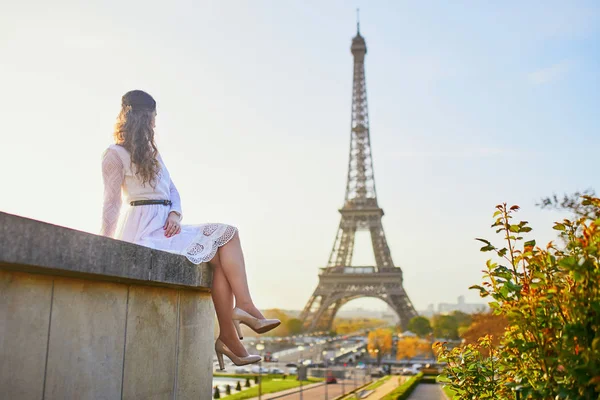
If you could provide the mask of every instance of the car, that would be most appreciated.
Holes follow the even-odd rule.
[[[260,373],[264,374],[268,373],[268,369],[264,367],[254,366],[251,369],[252,373]]]
[[[289,367],[295,367],[293,368],[297,367],[297,364],[296,363],[289,363],[284,366]]]
[[[336,378],[331,370],[329,370],[328,372],[327,370],[326,380],[326,384],[333,384],[337,383],[337,379]]]
[[[249,368],[241,367],[237,367],[236,369],[235,367],[234,373],[239,374],[249,374],[251,372]]]
[[[288,374],[292,375],[296,375],[298,370],[296,367],[291,367],[289,368],[288,369]]]
[[[274,367],[269,370],[270,375],[271,374],[282,374],[285,372],[281,369],[276,367]]]

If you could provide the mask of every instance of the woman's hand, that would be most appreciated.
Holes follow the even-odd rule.
[[[180,221],[180,217],[177,213],[172,211],[169,214],[163,228],[165,231],[165,237],[171,237],[181,232],[181,227],[179,221]]]

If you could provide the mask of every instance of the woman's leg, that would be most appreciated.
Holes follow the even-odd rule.
[[[251,297],[248,286],[244,258],[238,232],[236,232],[233,238],[226,244],[219,248],[218,252],[221,268],[235,296],[235,300],[236,306],[257,318],[265,318],[254,304]]]
[[[219,337],[223,343],[231,349],[237,356],[242,357],[248,356],[248,353],[239,339],[232,320],[233,300],[233,293],[230,285],[224,273],[218,254],[209,262],[214,268],[212,291],[212,297],[216,312],[220,330]]]

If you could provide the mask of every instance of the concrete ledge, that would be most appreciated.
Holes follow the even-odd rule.
[[[195,265],[182,256],[162,252],[124,242],[0,212],[0,398],[25,400],[46,399],[75,399],[86,400],[109,399],[194,399],[207,400],[212,397],[212,361],[214,353],[214,309],[209,291],[213,272],[207,264]]]
[[[209,290],[212,284],[212,269],[207,263],[196,265],[192,264],[183,256],[155,250],[126,242],[79,231],[11,214],[0,212],[0,268],[28,272],[80,278],[90,278],[118,282],[177,287],[199,290]]]

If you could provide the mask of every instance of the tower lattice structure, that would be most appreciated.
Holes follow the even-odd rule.
[[[321,268],[318,285],[301,314],[305,330],[312,331],[327,330],[331,328],[333,320],[340,307],[351,300],[362,297],[372,297],[382,299],[397,313],[401,325],[405,327],[409,320],[417,314],[403,286],[402,270],[394,265],[382,225],[383,210],[378,204],[376,192],[370,137],[364,61],[367,51],[365,39],[361,35],[357,24],[357,35],[352,39],[351,51],[354,57],[351,136],[347,181],[344,206],[340,209],[341,219],[336,238],[326,268]],[[366,230],[370,232],[376,266],[363,267],[351,266],[356,232],[360,230]]]

